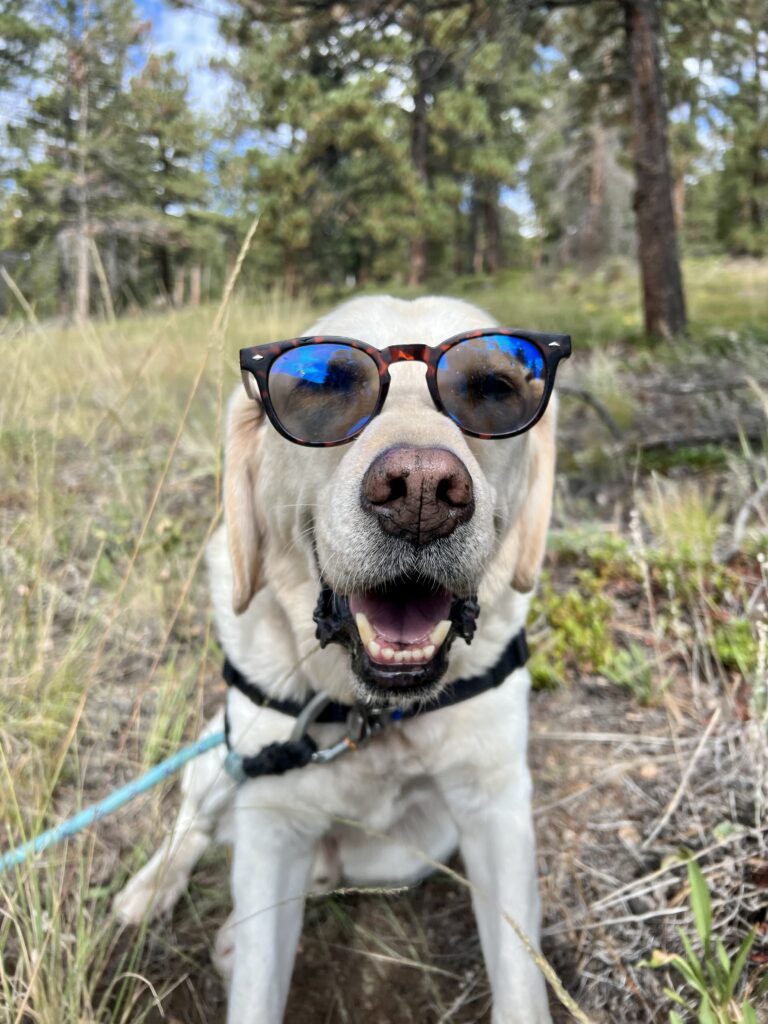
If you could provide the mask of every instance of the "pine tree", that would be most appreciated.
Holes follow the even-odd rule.
[[[476,228],[472,240],[477,268],[494,269],[500,265],[501,240],[500,189],[518,183],[517,160],[521,156],[520,133],[507,121],[516,66],[511,57],[521,16],[507,5],[425,0],[344,5],[261,2],[246,5],[241,21],[229,25],[230,36],[243,46],[235,73],[244,87],[246,123],[263,141],[251,154],[250,194],[258,193],[263,226],[282,252],[288,281],[295,282],[297,266],[307,267],[317,239],[338,249],[342,272],[360,278],[405,266],[406,281],[419,285],[427,270],[457,263],[456,254],[466,248],[467,194]]]
[[[130,168],[119,169],[114,156],[121,146],[119,127],[125,115],[123,82],[131,49],[142,35],[131,5],[121,0],[53,0],[47,9],[48,56],[44,74],[52,83],[51,90],[33,99],[25,125],[13,131],[14,141],[28,156],[15,175],[18,191],[17,206],[21,213],[15,222],[15,244],[22,249],[53,242],[57,253],[59,312],[80,321],[89,316],[93,225],[124,189],[130,178]],[[42,160],[35,158],[40,149],[45,154]]]
[[[160,293],[167,301],[181,302],[186,264],[196,268],[201,255],[211,243],[210,232],[201,229],[201,222],[193,217],[205,206],[209,185],[203,165],[206,142],[203,125],[189,110],[187,78],[176,69],[173,54],[160,57],[151,55],[141,72],[132,79],[126,99],[126,116],[120,133],[123,147],[119,163],[132,171],[125,212],[129,223],[132,214],[137,228],[136,239],[146,238],[152,249],[152,264],[156,267]],[[141,288],[136,280],[133,287]]]
[[[21,215],[13,218],[11,242],[16,249],[33,253],[36,259],[27,261],[36,291],[47,291],[40,275],[55,276],[59,314],[82,322],[97,304],[92,292],[94,282],[108,312],[127,303],[143,303],[154,298],[181,301],[187,273],[191,299],[199,299],[202,255],[207,254],[209,264],[218,261],[222,240],[215,221],[203,215],[209,182],[203,165],[207,143],[202,124],[189,112],[186,80],[175,69],[172,57],[150,57],[141,68],[141,44],[148,26],[136,20],[133,7],[122,0],[57,0],[47,9],[46,79],[52,87],[32,101],[25,123],[13,130],[14,141],[26,158],[16,167],[14,205]]]
[[[768,5],[762,0],[747,0],[739,6],[738,17],[729,24],[729,31],[718,35],[713,59],[718,72],[729,84],[720,99],[719,107],[726,120],[723,133],[727,146],[719,183],[717,203],[717,231],[719,237],[733,254],[764,255],[768,250]]]
[[[330,43],[317,43],[315,23],[298,21],[285,24],[264,24],[254,31],[239,25],[240,38],[246,42],[232,71],[239,88],[233,103],[233,135],[247,132],[259,141],[234,161],[246,202],[260,212],[260,253],[268,274],[281,275],[290,293],[298,287],[300,270],[305,284],[324,279],[342,283],[349,274],[359,279],[390,274],[403,257],[393,258],[393,251],[401,251],[412,223],[409,217],[416,184],[408,161],[402,109],[385,95],[392,78],[377,69],[376,40],[353,30]]]

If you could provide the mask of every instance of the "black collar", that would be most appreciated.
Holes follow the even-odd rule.
[[[463,702],[500,685],[515,670],[526,664],[529,654],[526,640],[525,629],[521,629],[509,642],[494,665],[479,675],[455,680],[447,685],[437,698],[428,704],[420,704],[406,710],[391,712],[391,720],[400,720],[414,717],[419,714],[439,710]],[[227,658],[223,667],[223,676],[228,685],[236,688],[255,704],[272,709],[295,718],[299,717],[315,695],[311,693],[305,702],[290,700],[278,700],[268,697],[259,685],[248,680]],[[353,708],[349,705],[330,701],[313,720],[320,723],[346,723]]]

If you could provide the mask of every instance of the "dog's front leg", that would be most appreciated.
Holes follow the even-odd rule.
[[[545,984],[542,976],[506,919],[511,917],[533,942],[538,946],[539,910],[534,834],[531,810],[531,783],[527,767],[523,762],[505,769],[501,778],[477,780],[477,787],[470,791],[465,784],[447,787],[446,796],[460,831],[460,849],[473,890],[472,900],[493,996],[492,1024],[551,1024]]]
[[[301,930],[304,902],[318,839],[324,828],[314,821],[309,829],[291,820],[290,802],[275,796],[266,807],[262,797],[275,790],[259,781],[243,784],[238,792],[235,811],[235,840],[232,878],[233,912],[231,920],[233,951],[233,967],[228,1006],[228,1024],[279,1024],[283,1016],[297,946]]]

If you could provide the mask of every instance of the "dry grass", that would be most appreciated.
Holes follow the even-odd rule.
[[[214,310],[162,314],[79,331],[10,331],[1,337],[5,376],[0,399],[0,838],[5,846],[26,837],[97,798],[177,747],[220,699],[219,662],[199,560],[217,513],[223,402],[236,381],[236,348],[255,339],[291,336],[311,320],[308,307],[276,297],[233,306],[225,338],[209,340]],[[628,456],[603,468],[572,462],[558,484],[558,528],[595,518],[600,538],[612,527],[630,552],[624,560],[590,549],[551,560],[554,588],[574,586],[570,556],[595,575],[611,603],[611,636],[620,648],[632,642],[652,667],[653,688],[650,708],[590,666],[570,666],[573,683],[557,693],[536,695],[534,727],[547,953],[594,1021],[665,1020],[659,978],[636,967],[652,946],[674,944],[670,923],[686,919],[683,868],[661,864],[680,844],[698,851],[715,886],[719,930],[730,949],[749,921],[764,921],[765,748],[753,695],[765,673],[746,638],[765,628],[766,583],[754,556],[761,550],[760,515],[751,524],[750,547],[723,583],[712,559],[718,536],[760,481],[763,452],[753,444],[749,452],[734,449],[701,488],[677,467],[672,481],[643,476]],[[223,990],[210,964],[210,940],[227,904],[223,854],[207,858],[174,918],[137,933],[120,933],[108,913],[111,896],[166,828],[175,795],[157,792],[41,862],[0,877],[0,1024],[180,1020],[193,1023],[223,1019]],[[488,1020],[489,997],[466,891],[454,879],[438,878],[403,897],[337,896],[310,903],[287,1020],[294,1024],[361,1019],[461,1022]],[[631,367],[607,353],[581,377],[609,404],[617,387],[626,391],[613,410],[626,428],[648,416],[648,392],[627,382],[659,370],[642,352]],[[608,282],[586,296],[578,282],[566,282],[555,298],[560,322],[607,315]],[[563,403],[562,449],[573,451],[580,436],[598,452],[606,434],[583,407]],[[473,297],[505,317],[511,299],[491,290]],[[740,302],[750,308],[765,271],[751,267]],[[634,550],[628,524],[631,507],[640,510],[640,549]],[[704,730],[718,707],[720,716],[686,776]],[[722,651],[745,642],[743,669]],[[622,335],[621,314],[594,331]],[[616,286],[626,306],[635,288],[624,279]],[[734,638],[722,629],[738,620],[747,626]]]

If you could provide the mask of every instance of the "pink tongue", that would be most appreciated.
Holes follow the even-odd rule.
[[[448,618],[452,599],[449,593],[443,591],[433,594],[423,594],[399,599],[395,594],[390,596],[371,593],[350,595],[349,603],[352,616],[362,612],[366,615],[376,634],[385,639],[402,644],[414,644],[427,638],[439,621]]]

